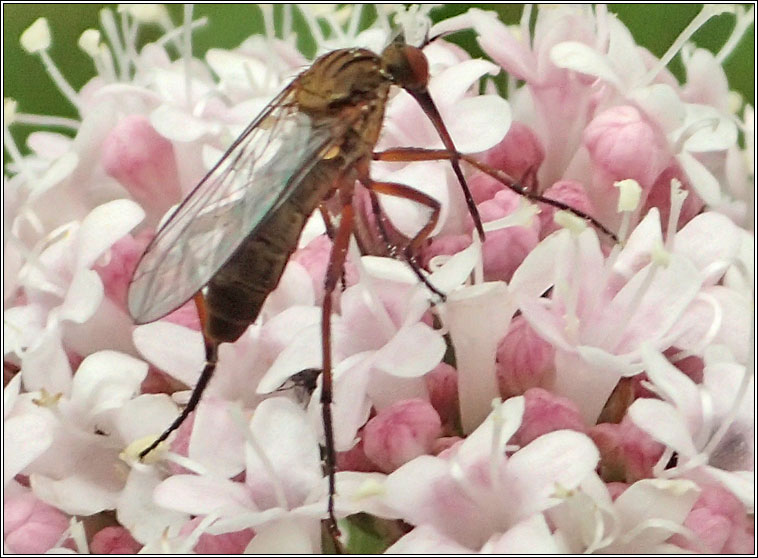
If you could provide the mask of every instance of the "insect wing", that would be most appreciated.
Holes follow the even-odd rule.
[[[137,266],[128,292],[128,308],[136,323],[146,323],[161,318],[187,301],[206,284],[250,233],[293,192],[324,151],[330,147],[340,135],[336,125],[315,127],[311,119],[289,102],[291,95],[286,92],[252,123],[176,210],[150,243]]]

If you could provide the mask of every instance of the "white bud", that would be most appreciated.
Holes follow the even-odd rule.
[[[83,32],[78,41],[78,46],[91,57],[96,57],[100,51],[100,47],[101,35],[99,31],[94,29],[88,29]]]
[[[4,98],[4,118],[6,126],[11,124],[14,120],[16,115],[17,109],[17,101],[11,98]]]
[[[728,111],[732,114],[738,114],[744,104],[744,100],[741,94],[736,91],[731,90],[728,92],[727,99]]]
[[[617,212],[630,212],[635,210],[639,205],[642,189],[638,182],[633,179],[626,179],[614,183],[614,186],[619,189],[619,196],[617,208]]]
[[[147,24],[153,23],[162,24],[170,19],[165,6],[158,4],[120,4],[118,7],[118,12],[126,12],[139,22]]]
[[[22,48],[30,53],[34,53],[49,49],[51,42],[51,35],[48,23],[46,18],[43,17],[38,19],[21,34],[20,41]]]

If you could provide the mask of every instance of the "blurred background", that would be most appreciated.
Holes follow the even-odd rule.
[[[91,59],[76,46],[79,36],[87,28],[99,28],[99,11],[105,7],[116,8],[115,4],[3,4],[4,88],[3,95],[17,100],[19,112],[76,117],[74,109],[51,83],[39,58],[23,51],[19,43],[20,34],[39,17],[47,17],[54,40],[49,54],[71,85],[77,90],[94,75]],[[629,28],[639,44],[647,48],[657,56],[662,55],[700,9],[700,4],[645,5],[641,4],[615,4],[608,6]],[[194,7],[194,19],[207,16],[208,24],[194,33],[193,43],[195,53],[202,56],[209,47],[233,48],[252,34],[263,30],[263,18],[257,6],[248,4],[201,4]],[[752,25],[724,66],[731,86],[754,106],[754,24]],[[692,38],[698,46],[717,52],[723,45],[734,26],[735,16],[725,14],[714,18]],[[523,8],[519,4],[442,5],[431,13],[435,21],[461,13],[474,6],[498,12],[502,21],[516,24]],[[475,55],[481,55],[472,32],[457,33],[453,40]],[[163,32],[156,26],[140,28],[140,43],[144,44],[159,38]],[[26,135],[33,130],[29,127],[17,125],[12,130],[19,147],[24,147]],[[183,5],[173,4],[167,6],[175,24],[180,24],[183,17]],[[678,56],[668,68],[681,80],[684,74]],[[311,54],[315,46],[304,38],[298,46],[307,54]],[[295,18],[295,28],[303,22]]]

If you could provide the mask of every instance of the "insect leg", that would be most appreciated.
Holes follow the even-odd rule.
[[[328,516],[327,528],[336,546],[340,549],[339,537],[340,533],[334,513],[334,508],[336,461],[331,407],[332,403],[331,317],[332,311],[332,294],[343,272],[348,247],[353,225],[353,206],[345,203],[342,208],[339,224],[334,238],[325,278],[325,290],[322,308],[322,340],[323,362],[321,401],[326,451],[326,468],[329,479]]]
[[[181,414],[174,421],[151,445],[139,453],[139,458],[143,459],[161,443],[166,440],[171,433],[178,429],[196,407],[215,370],[218,358],[218,342],[205,336],[204,333],[204,339],[206,359],[206,364],[192,392],[190,399]],[[202,325],[205,323],[205,309],[202,294],[198,293],[195,297],[195,302]]]
[[[370,192],[372,203],[372,210],[376,217],[385,240],[389,243],[386,233],[383,228],[381,215],[377,197],[379,193],[411,200],[426,206],[430,208],[432,212],[427,222],[422,228],[407,244],[402,251],[411,268],[423,284],[442,299],[446,300],[446,295],[431,284],[421,271],[416,258],[418,249],[431,233],[438,221],[441,206],[437,200],[421,192],[403,184],[388,182],[375,181],[367,177],[361,177],[361,181]]]
[[[329,239],[333,240],[335,236],[335,228],[330,214],[327,208],[324,203],[320,203],[318,207],[325,225],[326,233]]]
[[[361,177],[361,183],[367,188],[371,202],[371,209],[382,237],[391,256],[395,255],[397,248],[390,239],[384,222],[384,218],[377,193],[382,193],[412,200],[423,204],[432,209],[430,220],[434,220],[430,228],[414,246],[420,246],[435,226],[439,217],[439,202],[433,198],[402,184],[391,182],[377,182],[367,177]],[[419,235],[423,234],[423,228],[403,250],[403,255],[416,276],[426,287],[444,301],[447,297],[443,292],[429,282],[428,278],[423,274],[416,258],[416,249],[409,249],[410,246]],[[381,185],[390,186],[398,186],[402,189],[408,189],[426,199],[426,202],[400,194],[382,191]],[[374,188],[375,184],[380,186]]]
[[[617,243],[618,237],[595,218],[562,202],[534,193],[531,189],[523,186],[516,180],[504,172],[483,163],[468,155],[457,153],[452,153],[446,150],[437,150],[418,148],[396,148],[372,154],[374,160],[390,162],[409,162],[447,160],[454,160],[459,159],[464,161],[497,180],[518,194],[523,196],[532,201],[539,202],[567,211],[587,221],[608,236]]]
[[[322,201],[318,207],[325,225],[325,226],[327,236],[333,243],[336,235],[336,227],[333,218],[327,205],[326,201]],[[347,287],[344,265],[341,274],[341,283],[343,292]]]

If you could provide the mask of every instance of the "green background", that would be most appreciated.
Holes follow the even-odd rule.
[[[110,4],[4,4],[3,8],[4,32],[4,96],[16,99],[22,112],[75,117],[76,113],[51,82],[38,57],[23,52],[18,41],[20,34],[40,16],[47,17],[53,34],[51,56],[68,81],[78,90],[95,73],[91,60],[77,46],[78,38],[86,28],[99,28],[99,11]],[[616,4],[609,6],[631,30],[638,42],[660,57],[700,9],[700,5],[673,5]],[[262,28],[262,18],[257,6],[236,4],[199,4],[194,7],[194,17],[208,16],[209,24],[195,33],[193,41],[195,53],[203,54],[209,47],[235,47],[244,39]],[[754,24],[725,65],[731,88],[740,93],[754,105]],[[720,49],[734,25],[734,17],[727,14],[714,18],[694,36],[694,42],[715,52]],[[499,12],[502,20],[511,23],[518,21],[521,5],[494,4],[478,6]],[[461,13],[472,5],[455,5],[441,6],[432,13],[435,20]],[[473,33],[458,33],[454,39],[476,55],[481,54],[475,43]],[[140,38],[144,43],[158,38],[161,33],[157,26],[140,28]],[[26,126],[14,126],[13,132],[23,149],[23,140],[31,129]],[[168,5],[175,24],[182,22],[182,5]],[[682,79],[682,67],[677,58],[669,68]]]

